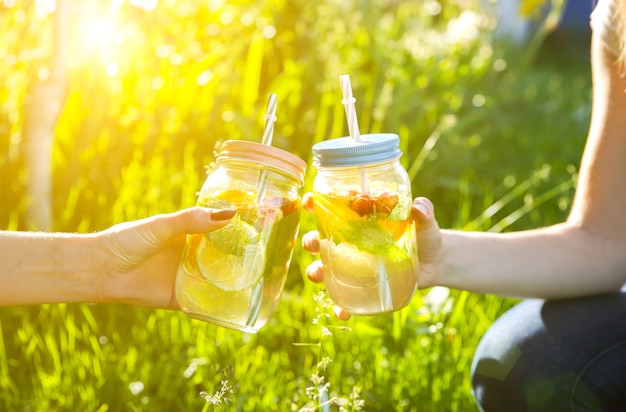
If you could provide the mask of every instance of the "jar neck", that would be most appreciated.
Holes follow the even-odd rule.
[[[249,174],[253,172],[260,174],[263,172],[267,172],[266,176],[278,182],[298,188],[302,187],[303,183],[299,178],[285,170],[266,164],[237,159],[222,159],[217,162],[218,167],[221,167],[227,170],[234,171],[238,173]]]
[[[321,172],[336,173],[351,173],[355,171],[366,169],[370,171],[382,171],[388,169],[393,169],[400,166],[399,157],[381,162],[358,165],[344,166],[330,166],[316,165],[317,169]]]

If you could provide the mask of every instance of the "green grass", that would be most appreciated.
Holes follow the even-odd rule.
[[[511,231],[557,222],[567,215],[588,123],[590,90],[589,68],[583,53],[565,55],[549,44],[538,53],[494,43],[486,31],[470,39],[450,40],[445,36],[447,25],[473,2],[449,1],[437,16],[426,12],[426,2],[317,2],[273,0],[257,6],[257,2],[162,2],[150,13],[125,5],[118,15],[129,35],[123,45],[104,53],[94,44],[87,56],[74,44],[70,94],[57,128],[53,162],[55,231],[91,232],[121,221],[192,206],[216,147],[224,138],[260,140],[267,94],[278,94],[278,119],[274,144],[310,160],[310,146],[320,140],[347,134],[337,75],[350,73],[362,132],[399,132],[415,195],[426,195],[435,202],[440,226],[469,230]],[[182,313],[141,309],[120,305],[52,305],[0,308],[0,410],[168,411],[173,410],[276,411],[295,410],[358,410],[377,411],[474,411],[468,374],[474,349],[482,334],[514,300],[455,291],[437,304],[429,301],[429,291],[420,291],[408,308],[387,316],[334,320],[320,287],[304,281],[303,270],[314,258],[297,248],[279,308],[269,324],[257,335],[247,335],[186,318]],[[36,15],[32,1],[0,13],[0,60],[13,63],[0,66],[6,86],[0,89],[0,227],[12,229],[22,228],[24,204],[24,171],[18,152],[25,94],[44,62],[50,18]],[[312,215],[302,217],[301,234],[315,227]],[[118,62],[118,75],[111,77],[105,73],[110,61]],[[315,172],[311,166],[304,191],[309,189]]]

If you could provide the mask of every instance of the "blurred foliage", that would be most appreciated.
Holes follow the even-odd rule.
[[[415,193],[434,200],[441,227],[502,231],[558,222],[567,215],[589,118],[590,78],[585,54],[564,55],[548,43],[540,50],[493,39],[494,20],[482,0],[289,1],[157,0],[72,1],[70,92],[56,131],[53,165],[55,230],[91,232],[118,222],[190,206],[220,143],[227,138],[260,141],[267,94],[276,92],[279,104],[273,144],[310,160],[310,147],[319,140],[347,135],[338,76],[346,72],[351,75],[361,132],[398,132]],[[0,309],[0,410],[213,410],[208,400],[228,379],[237,387],[215,410],[296,410],[321,404],[315,394],[316,380],[322,375],[331,395],[346,400],[356,387],[366,410],[474,411],[468,376],[474,346],[490,324],[512,301],[454,291],[433,308],[429,291],[419,292],[409,308],[386,317],[353,319],[344,324],[327,317],[329,310],[316,298],[318,287],[302,281],[303,269],[313,258],[297,249],[287,286],[275,318],[257,335],[244,335],[185,318],[182,314],[112,305],[62,305]],[[24,172],[19,155],[24,104],[35,81],[46,81],[51,29],[50,0],[0,1],[0,75],[6,81],[0,91],[0,228],[19,229],[24,199]],[[311,216],[302,218],[301,234],[313,228]],[[310,167],[306,191],[316,171]]]
[[[495,47],[490,31],[495,23],[471,1],[438,2],[348,2],[322,1],[313,6],[305,2],[279,2],[169,1],[91,2],[73,3],[70,70],[71,90],[57,129],[53,176],[56,230],[95,230],[113,222],[192,204],[195,198],[183,181],[202,177],[203,167],[212,161],[216,147],[225,139],[260,140],[265,102],[269,92],[278,94],[278,119],[274,144],[308,159],[311,145],[318,140],[346,135],[337,75],[351,73],[362,132],[399,132],[408,168],[433,132],[444,134],[422,167],[412,169],[416,192],[436,198],[468,170],[481,186],[481,176],[501,178],[527,172],[553,160],[565,132],[571,134],[571,121],[577,128],[575,137],[584,136],[588,81],[584,76],[567,86],[583,92],[566,102],[557,95],[564,79],[557,72],[548,80],[540,72],[538,81],[520,79],[530,73],[515,68],[516,57],[508,49]],[[32,83],[46,79],[51,20],[41,0],[1,9],[2,70],[7,86],[2,92],[0,132],[3,178],[0,226],[11,227],[23,198],[23,172],[18,158],[23,104]],[[516,154],[530,147],[546,129],[553,131],[542,154],[531,163]],[[451,226],[458,205],[444,197],[438,204],[443,223]],[[565,104],[571,107],[569,119],[555,119],[552,113]],[[577,153],[564,157],[567,164],[576,164]],[[129,202],[121,197],[139,192],[142,196]],[[135,204],[133,213],[120,212],[128,204]],[[110,214],[93,214],[97,210],[112,210]]]

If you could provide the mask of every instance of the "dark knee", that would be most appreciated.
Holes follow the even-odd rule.
[[[477,353],[474,361],[474,365],[472,369],[471,380],[473,391],[477,403],[485,411],[512,411],[517,410],[513,405],[519,404],[522,397],[520,383],[518,377],[512,373],[513,367],[519,358],[519,354],[513,347],[508,356],[493,358],[487,353],[481,352]]]

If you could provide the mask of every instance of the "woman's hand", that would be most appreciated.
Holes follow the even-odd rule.
[[[419,262],[418,273],[418,284],[421,289],[435,286],[438,276],[438,267],[442,253],[442,235],[435,218],[433,205],[428,198],[419,197],[414,200],[412,207],[412,217],[415,223],[415,232],[417,241]],[[319,234],[316,230],[303,235],[302,242],[304,249],[311,253],[320,253]],[[306,275],[313,283],[323,283],[323,265],[321,260],[316,260],[306,268]],[[315,204],[312,193],[308,193],[303,196],[303,205],[305,210],[312,212]],[[335,314],[339,319],[346,320],[351,316],[340,308],[335,308]]]
[[[424,197],[417,197],[414,201],[412,207],[411,212],[415,225],[415,232],[417,244],[419,265],[418,270],[418,288],[424,289],[438,285],[439,274],[438,270],[443,254],[443,239],[442,234],[435,217],[434,207],[431,201]]]
[[[203,233],[215,230],[226,225],[235,214],[235,210],[217,210],[200,207],[194,207],[174,213],[159,215],[131,222],[121,223],[96,234],[95,260],[99,267],[100,285],[98,295],[98,301],[114,301],[147,307],[177,309],[178,305],[174,291],[176,271],[181,260],[186,233]]]

